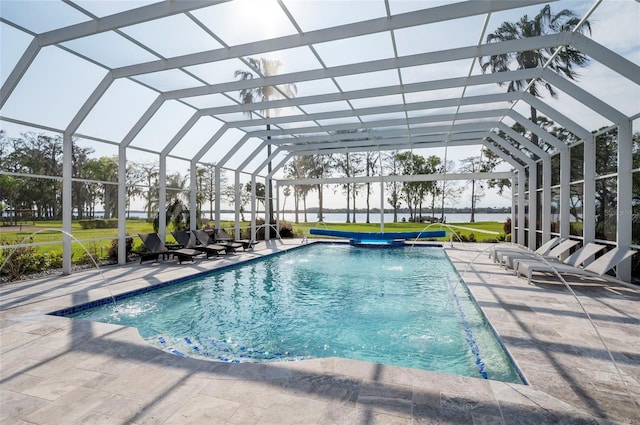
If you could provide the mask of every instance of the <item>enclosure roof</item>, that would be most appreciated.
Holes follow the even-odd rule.
[[[1,114],[3,125],[30,125],[71,135],[89,143],[97,141],[145,153],[153,153],[198,162],[210,162],[251,172],[265,172],[267,161],[267,145],[271,145],[273,160],[284,160],[288,155],[486,144],[496,150],[500,133],[507,133],[514,123],[521,123],[558,150],[562,144],[543,130],[531,127],[527,121],[532,107],[581,138],[589,137],[591,131],[637,117],[640,110],[640,3],[631,1],[543,1],[535,0],[457,1],[351,0],[347,1],[241,0],[126,2],[72,0],[35,2],[1,0],[2,61]],[[579,81],[570,81],[547,67],[488,74],[480,69],[479,58],[531,49],[562,48],[569,45],[590,57],[590,66],[579,69]],[[487,36],[505,21],[517,22],[524,14],[531,18],[550,2],[553,13],[568,8],[591,23],[592,33],[565,32],[524,39],[487,43]],[[522,89],[507,93],[506,84],[514,80],[544,79],[560,96],[535,98]],[[271,86],[268,98],[243,104],[240,91]],[[280,60],[281,68],[266,71],[252,67],[252,59]],[[543,155],[532,147],[524,159],[504,146],[513,165]],[[255,77],[239,79],[242,72]]]

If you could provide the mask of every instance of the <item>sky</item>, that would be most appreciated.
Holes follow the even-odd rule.
[[[272,0],[236,1],[190,12],[207,28],[215,30],[216,40],[183,14],[125,27],[119,34],[112,31],[62,43],[62,47],[50,46],[42,49],[1,111],[0,116],[8,119],[35,122],[55,129],[65,128],[105,74],[105,69],[66,51],[70,49],[92,60],[113,68],[214,49],[271,38],[295,33],[296,29]],[[138,118],[156,98],[158,90],[176,90],[234,81],[234,71],[247,68],[236,58],[116,80],[77,130],[79,134],[114,142],[110,144],[79,138],[78,144],[94,147],[96,156],[117,155],[117,143],[125,137]],[[401,56],[478,44],[485,16],[474,17],[394,31],[394,41],[386,33],[362,36],[355,39],[319,43],[313,46],[327,67],[393,57],[393,42]],[[24,31],[0,21],[0,82],[4,82],[35,34],[86,21],[86,15],[60,1],[0,0],[0,16],[19,25]],[[167,101],[133,140],[127,153],[129,160],[147,162],[154,157],[149,152],[168,142],[198,108],[224,107],[238,103],[238,92],[229,92]],[[636,64],[640,64],[640,3],[632,0],[604,0],[590,18],[592,33],[591,38]],[[282,0],[302,31],[308,31],[385,16],[385,2],[381,0],[320,1]],[[593,60],[589,67],[580,71],[578,85],[630,117],[640,113],[640,87]],[[336,83],[326,79],[303,82],[297,85],[299,97],[399,84],[398,72],[392,70],[336,78]],[[422,81],[425,74],[432,80],[480,73],[477,64],[465,60],[403,68],[401,74],[403,84]],[[223,122],[211,117],[203,117],[176,145],[172,153],[177,156],[189,156],[222,127]],[[562,112],[569,111],[576,122],[591,131],[611,124],[601,116],[560,92],[558,99],[543,98],[553,107]],[[283,62],[282,74],[320,68],[318,58],[305,46],[262,55]],[[150,3],[139,1],[87,1],[74,2],[90,13],[101,17]],[[450,147],[414,151],[425,156],[434,155],[456,161],[479,154],[480,147]],[[486,29],[491,32],[505,21],[517,21],[523,14],[536,15],[542,4],[524,9],[492,13]],[[213,163],[245,133],[233,128],[202,159]],[[408,12],[449,2],[410,0],[389,0],[391,14]],[[462,96],[462,88],[407,94],[408,102]],[[553,12],[567,7],[582,17],[594,1],[565,0],[551,3]],[[386,106],[398,102],[394,96],[353,100],[354,107]],[[326,208],[345,207],[344,195],[328,186],[324,191]],[[348,109],[346,101],[307,105],[305,112],[310,113]],[[511,199],[489,190],[479,206],[510,206]],[[30,129],[1,119],[0,126],[12,138]],[[502,92],[504,87],[470,86],[464,96]],[[188,162],[169,158],[168,171],[188,172]],[[229,122],[247,119],[240,111],[219,117]],[[242,151],[227,163],[232,169],[247,158]],[[470,205],[467,191],[455,205],[462,207]],[[528,108],[520,102],[512,107],[527,117]],[[377,185],[374,185],[372,205],[379,206]],[[246,143],[246,148],[256,147],[260,141],[252,137]],[[264,155],[259,155],[249,164],[249,168],[263,161]],[[310,196],[308,206],[317,206],[317,196]],[[297,114],[296,110],[281,110],[281,116]],[[243,131],[262,129],[245,123]],[[339,118],[334,123],[350,123],[352,118]],[[473,110],[473,106],[462,106],[461,112]],[[507,171],[510,167],[504,165],[497,171]],[[357,206],[365,206],[361,196]],[[452,112],[442,107],[439,113]],[[383,118],[394,118],[392,112]],[[240,21],[244,30],[238,31]]]

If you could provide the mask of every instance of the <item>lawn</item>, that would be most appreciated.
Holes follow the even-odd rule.
[[[476,240],[491,239],[496,239],[499,234],[503,233],[503,223],[495,222],[460,223],[450,224],[431,224],[419,223],[400,222],[396,223],[385,223],[384,228],[385,232],[402,232],[430,230],[446,230],[447,236],[439,240],[449,240],[450,232],[455,232],[453,237],[454,241],[458,239],[457,237],[468,238],[473,233]],[[311,227],[323,228],[345,231],[380,232],[380,223],[331,223],[321,224],[315,223],[302,223],[293,225],[294,231],[296,235],[308,235]]]

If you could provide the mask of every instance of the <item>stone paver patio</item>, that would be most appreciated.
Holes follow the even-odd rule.
[[[105,280],[94,270],[4,285],[0,290],[0,424],[449,424],[600,424],[617,423],[640,424],[640,290],[596,280],[569,280],[617,363],[617,369],[576,299],[557,280],[537,281],[532,285],[491,263],[483,251],[489,244],[457,244],[447,252],[530,384],[520,385],[334,358],[267,364],[231,364],[181,358],[155,349],[144,342],[135,329],[46,315],[52,311],[144,287],[300,245],[299,239],[282,242],[260,243],[255,251],[212,260],[201,259],[180,265],[174,262],[136,264],[102,269]]]

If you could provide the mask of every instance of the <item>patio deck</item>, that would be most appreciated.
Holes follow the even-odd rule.
[[[46,313],[111,295],[96,270],[4,285],[0,290],[0,423],[29,424],[331,424],[338,423],[371,424],[451,424],[640,423],[637,407],[640,403],[640,290],[594,280],[572,285],[615,358],[626,385],[622,383],[604,348],[574,297],[555,280],[530,285],[490,262],[486,254],[477,254],[489,244],[457,244],[448,252],[473,294],[530,383],[526,386],[334,358],[267,364],[228,364],[176,357],[147,345],[134,329],[51,316]],[[280,242],[260,243],[255,251],[181,265],[171,262],[104,268],[103,273],[114,295],[299,245],[299,239]]]

